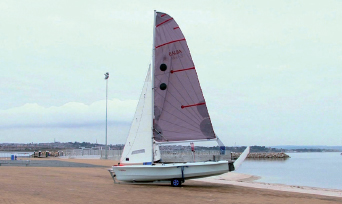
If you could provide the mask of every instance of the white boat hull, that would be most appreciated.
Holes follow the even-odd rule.
[[[206,162],[184,163],[161,164],[151,165],[137,165],[117,166],[113,166],[113,170],[115,173],[116,179],[120,181],[133,182],[141,182],[162,181],[176,179],[189,179],[206,177],[223,174],[229,171],[228,161],[218,161],[216,162]],[[182,168],[183,170],[183,176],[182,173]]]

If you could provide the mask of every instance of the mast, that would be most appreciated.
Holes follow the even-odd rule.
[[[155,63],[155,37],[156,15],[156,10],[154,10],[154,19],[153,28],[152,51],[152,73],[151,71],[152,75],[151,77],[152,85],[152,118],[151,117],[152,123],[152,133],[151,137],[152,147],[152,163],[154,163],[154,129],[153,130],[154,123],[153,125],[154,119],[154,75],[155,67],[154,69]]]

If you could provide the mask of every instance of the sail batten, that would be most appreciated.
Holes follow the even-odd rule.
[[[156,46],[156,48],[162,47],[169,44],[182,41],[185,41],[185,38],[177,40],[174,40],[169,42]]]
[[[168,19],[162,22],[155,26],[158,27],[163,24],[169,21],[173,20],[173,18],[169,18],[171,19]]]
[[[154,135],[154,139],[158,142],[169,141],[167,142],[178,141],[212,139],[216,138],[211,122],[202,91],[198,79],[195,67],[185,38],[180,28],[174,18],[165,13],[157,12],[154,41],[155,46],[154,67],[154,119],[153,123]]]
[[[190,68],[175,70],[171,70],[170,73],[172,74],[178,72],[190,70],[195,69],[195,67],[190,67]]]

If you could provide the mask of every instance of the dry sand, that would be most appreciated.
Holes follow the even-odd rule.
[[[46,204],[65,203],[156,203],[232,203],[236,204],[243,203],[302,203],[318,204],[333,203],[342,203],[342,198],[338,197],[289,192],[261,189],[248,187],[244,187],[229,183],[210,183],[206,182],[189,180],[184,183],[183,187],[179,188],[171,187],[169,183],[163,184],[114,184],[107,170],[113,163],[113,161],[101,160],[70,159],[62,161],[99,165],[95,167],[48,167],[0,166],[0,204],[15,203],[28,203],[37,204],[42,203]],[[236,174],[234,178],[231,177],[222,179],[218,177],[209,179],[210,182],[220,181],[242,183],[250,183],[250,177]]]

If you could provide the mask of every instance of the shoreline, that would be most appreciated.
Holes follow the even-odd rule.
[[[304,186],[290,185],[271,183],[257,182],[255,181],[261,178],[261,177],[245,174],[233,172],[229,172],[221,175],[210,177],[197,179],[193,179],[193,180],[210,183],[223,184],[234,185],[238,186],[255,188],[259,189],[263,189],[279,191],[291,192],[307,194],[312,194],[317,195],[337,197],[342,197],[342,190],[337,189],[333,189],[313,187]]]

